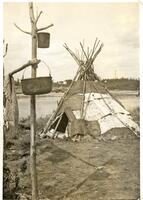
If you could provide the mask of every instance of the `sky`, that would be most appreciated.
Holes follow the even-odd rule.
[[[52,76],[54,81],[64,80],[73,78],[78,68],[77,64],[63,46],[65,42],[75,53],[77,49],[81,51],[79,43],[84,40],[85,46],[92,48],[94,42],[97,36],[104,44],[104,47],[94,62],[95,72],[102,78],[119,78],[123,77],[132,78],[139,78],[139,7],[138,3],[47,3],[49,2],[41,3],[34,2],[35,13],[43,11],[38,23],[38,28],[48,25],[52,23],[55,25],[46,31],[50,33],[50,47],[46,49],[42,49],[38,48],[38,58],[46,62],[50,67]],[[4,38],[8,46],[8,53],[4,60],[5,72],[6,74],[21,66],[31,59],[31,40],[30,35],[25,34],[18,30],[14,25],[15,23],[24,30],[30,31],[31,27],[29,16],[29,12],[28,3],[13,3],[15,2],[7,3],[3,3],[3,24]],[[41,62],[38,69],[38,76],[49,74],[47,69]],[[30,68],[25,71],[25,77],[30,76]],[[15,74],[15,78],[21,78],[23,72]]]

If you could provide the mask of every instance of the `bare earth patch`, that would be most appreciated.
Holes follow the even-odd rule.
[[[136,200],[139,198],[140,190],[139,165],[140,152],[139,149],[140,139],[125,129],[120,129],[113,132],[112,130],[102,137],[98,136],[97,140],[89,136],[85,136],[85,138],[78,143],[66,140],[39,139],[37,136],[37,163],[38,177],[39,193],[40,199],[61,200]],[[10,141],[7,151],[7,161],[9,168],[13,171],[17,168],[20,178],[20,191],[28,195],[31,195],[31,186],[29,166],[29,160],[30,130],[20,130],[20,137],[15,139],[7,139]],[[139,109],[133,111],[135,121],[139,121]]]
[[[127,132],[126,131],[126,136],[120,137],[112,140],[110,139],[101,139],[97,140],[87,137],[79,143],[74,143],[70,141],[51,140],[45,139],[38,142],[37,149],[38,153],[37,158],[38,179],[40,196],[41,199],[48,198],[52,200],[64,199],[65,200],[96,200],[112,200],[110,199],[119,200],[130,200],[137,199],[139,196],[140,185],[139,184],[139,139]],[[20,183],[25,193],[30,194],[31,192],[29,165],[24,173],[20,172]],[[24,159],[29,163],[29,155],[18,160],[13,160],[8,163],[14,169],[16,166],[18,170]]]

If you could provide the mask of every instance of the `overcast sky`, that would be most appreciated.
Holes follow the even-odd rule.
[[[73,59],[63,46],[65,42],[73,50],[80,49],[79,42],[84,40],[87,46],[92,47],[97,36],[104,44],[104,46],[94,63],[96,73],[102,78],[112,78],[116,76],[119,77],[139,78],[139,10],[137,3],[34,3],[35,10],[43,11],[38,24],[38,27],[46,26],[52,23],[55,25],[47,30],[51,33],[50,48],[46,49],[38,49],[38,58],[45,61],[50,66],[53,78],[55,81],[68,79],[72,79],[78,67]],[[31,40],[30,36],[19,31],[13,24],[14,22],[23,29],[29,31],[31,26],[29,18],[28,3],[4,3],[4,40],[9,43],[8,53],[4,60],[5,68],[5,72],[7,73],[21,66],[31,58]],[[46,75],[47,69],[41,64],[38,70],[38,74]],[[21,77],[21,72],[14,76],[17,77]],[[26,75],[27,77],[29,72],[27,69]]]

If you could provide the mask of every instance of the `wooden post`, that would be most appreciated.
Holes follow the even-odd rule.
[[[31,135],[30,152],[30,169],[31,173],[32,191],[32,200],[38,200],[38,186],[37,179],[36,162],[36,144],[35,146],[36,132],[36,97],[35,95],[31,95],[30,102],[30,115]],[[29,10],[31,25],[32,44],[32,60],[35,59],[37,59],[37,41],[36,24],[34,15],[33,4],[34,3],[29,3]],[[31,75],[32,78],[35,78],[36,76],[36,72],[37,64],[36,64],[32,66]]]
[[[38,194],[38,185],[37,180],[36,161],[36,146],[35,142],[36,136],[36,97],[35,95],[31,95],[30,100],[30,117],[31,133],[30,152],[30,170],[31,174],[32,192],[32,200],[37,200],[39,199]],[[32,52],[31,54],[32,60],[31,77],[34,78],[36,77],[36,69],[38,65],[39,61],[37,59],[37,33],[40,31],[45,30],[53,26],[53,24],[48,25],[48,26],[37,29],[37,23],[42,13],[42,10],[35,18],[34,13],[33,4],[31,1],[29,4],[29,12],[31,24],[31,31],[25,31],[18,26],[14,23],[15,27],[24,33],[31,35],[32,39]]]

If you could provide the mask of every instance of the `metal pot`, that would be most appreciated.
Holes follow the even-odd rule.
[[[49,76],[44,77],[28,78],[24,79],[24,77],[21,81],[22,89],[23,94],[28,95],[35,95],[46,94],[50,92],[51,92],[52,88],[52,78],[49,72]],[[50,70],[48,66],[45,62],[43,62],[48,68]]]
[[[21,80],[22,88],[23,93],[26,95],[35,95],[46,94],[50,92],[51,92],[52,88],[52,77],[50,76],[48,77],[41,77],[33,78],[25,79]]]

